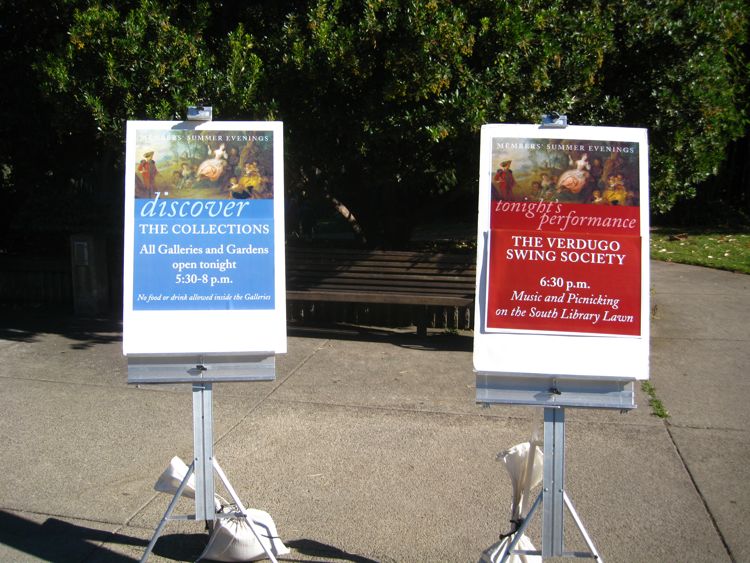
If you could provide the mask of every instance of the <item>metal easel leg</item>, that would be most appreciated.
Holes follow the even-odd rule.
[[[273,563],[278,563],[272,552],[272,548],[267,548],[263,541],[254,524],[248,514],[244,506],[215,458],[213,458],[212,461],[214,469],[234,502],[245,519],[253,534],[263,549],[269,560]],[[271,546],[273,544],[272,540],[268,542]]]
[[[592,555],[597,561],[601,562],[602,560],[591,539],[584,527],[574,507],[567,494],[568,493],[563,493],[563,497],[565,504],[570,512]]]
[[[544,408],[544,465],[543,490],[542,557],[568,557],[593,558],[600,562],[602,560],[565,490],[565,415],[564,408]],[[565,552],[564,547],[564,510],[566,506],[571,514],[590,551],[591,552]]]
[[[185,476],[177,490],[154,534],[149,544],[140,561],[142,563],[146,562],[161,534],[167,522],[171,519],[171,515],[187,484],[194,471],[194,464],[191,464]]]
[[[564,433],[564,408],[544,408],[544,445],[543,492],[542,553],[543,557],[558,557],[563,555],[563,503],[564,481],[564,450],[565,446]]]
[[[194,439],[194,458],[196,481],[195,515],[197,520],[214,521],[216,512],[213,468],[210,461],[213,455],[213,426],[212,403],[212,383],[197,383],[193,386],[193,417]]]

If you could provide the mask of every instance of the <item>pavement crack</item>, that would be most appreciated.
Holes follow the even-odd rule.
[[[729,427],[712,426],[700,425],[696,425],[676,424],[670,420],[669,425],[670,427],[688,430],[711,431],[727,432],[731,432],[742,433],[743,435],[747,432],[745,429]]]
[[[708,504],[707,500],[703,494],[680,449],[671,431],[671,424],[665,422],[665,428],[671,442],[679,458],[681,463],[691,482],[693,487],[701,501],[708,516],[714,530],[717,534],[721,541],[731,562],[738,563],[732,552],[732,550],[720,528],[716,519]]]
[[[271,397],[291,378],[305,365],[322,349],[329,344],[330,339],[324,341],[314,349],[301,361],[282,379],[267,393],[262,397],[233,425],[229,428],[219,437],[213,443],[217,445],[228,435],[239,426],[263,404]]]

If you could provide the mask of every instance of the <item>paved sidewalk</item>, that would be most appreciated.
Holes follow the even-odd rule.
[[[275,382],[214,385],[215,455],[246,505],[269,511],[292,554],[289,561],[372,562],[473,562],[507,529],[511,485],[495,454],[527,438],[542,421],[541,409],[475,405],[471,335],[432,334],[423,340],[408,332],[290,329],[288,354],[278,358]],[[748,319],[750,315],[750,276],[653,262],[652,385],[672,416],[667,423],[651,415],[647,397],[638,389],[638,409],[630,413],[569,409],[567,413],[567,491],[605,562],[694,562],[750,561],[750,487],[750,439]],[[153,492],[153,483],[175,454],[188,461],[192,455],[192,399],[188,385],[127,386],[119,327],[104,322],[31,320],[0,322],[0,475],[0,561],[114,562],[138,561],[172,497]],[[202,522],[169,522],[149,561],[192,561],[200,554],[208,538]],[[566,548],[585,547],[572,525],[567,525]],[[192,504],[181,500],[177,512],[190,513]],[[538,546],[538,521],[529,534]]]

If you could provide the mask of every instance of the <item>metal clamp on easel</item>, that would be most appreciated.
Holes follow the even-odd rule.
[[[554,112],[549,113],[551,114],[543,114],[542,117],[540,128],[545,129],[555,129],[566,128],[568,125],[567,115]]]
[[[187,111],[187,121],[212,121],[212,106],[188,106]]]

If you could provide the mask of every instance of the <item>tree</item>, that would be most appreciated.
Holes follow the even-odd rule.
[[[535,122],[550,109],[569,114],[572,123],[647,127],[651,137],[652,206],[658,211],[668,210],[678,199],[693,196],[696,185],[718,169],[728,142],[741,136],[747,120],[746,103],[747,68],[741,52],[747,37],[747,8],[739,1],[643,2],[599,1],[584,6],[570,1],[532,1],[516,4],[498,1],[365,2],[360,5],[324,0],[318,0],[286,17],[276,51],[263,56],[282,78],[270,85],[285,121],[289,124],[294,163],[299,166],[300,180],[314,193],[328,194],[346,203],[373,239],[379,234],[388,245],[404,239],[408,225],[433,208],[425,203],[458,190],[469,194],[475,181],[478,130],[485,122]]]
[[[26,246],[45,246],[55,253],[67,248],[67,239],[61,247],[57,236],[49,236],[62,226],[71,227],[67,193],[79,191],[81,184],[70,179],[83,177],[83,171],[76,166],[82,162],[74,153],[86,144],[83,136],[78,138],[51,125],[60,106],[38,87],[45,75],[38,65],[47,54],[65,42],[74,9],[65,1],[53,0],[45,6],[5,0],[0,3],[0,64],[5,77],[0,115],[0,253],[12,247],[22,250]]]
[[[182,115],[186,107],[210,100],[225,101],[224,110],[228,114],[254,111],[255,87],[260,68],[260,60],[252,51],[252,40],[241,23],[225,37],[219,40],[203,35],[211,14],[208,2],[195,2],[192,7],[180,2],[165,3],[153,0],[142,0],[131,7],[118,9],[111,5],[95,5],[76,11],[69,33],[69,42],[61,53],[54,54],[45,61],[45,68],[49,77],[47,84],[48,92],[61,91],[69,96],[76,105],[86,109],[96,124],[97,141],[119,148],[123,141],[124,122],[129,119],[175,119]]]
[[[33,97],[43,107],[33,127],[51,153],[65,156],[60,164],[51,156],[47,168],[72,201],[92,197],[105,209],[107,200],[120,207],[121,173],[125,119],[175,119],[189,104],[212,102],[216,119],[277,119],[285,121],[287,187],[291,199],[338,210],[370,245],[397,246],[405,243],[414,224],[437,214],[475,213],[479,130],[484,122],[537,122],[549,110],[568,114],[571,123],[647,127],[651,146],[652,207],[662,212],[693,193],[696,185],[717,170],[729,143],[742,135],[747,123],[747,38],[749,10],[741,0],[595,1],[584,5],[568,0],[509,2],[498,0],[322,0],[242,2],[123,0],[107,3],[55,0],[61,19],[45,23],[49,32],[24,45],[28,27],[0,26],[11,47],[2,54],[4,67],[19,68],[13,56],[18,52],[34,62],[35,75],[17,86],[14,103]],[[18,195],[22,184],[45,184],[22,160],[23,153],[6,142],[0,145],[4,189]],[[27,9],[8,1],[15,22]]]
[[[447,2],[402,2],[392,0],[359,4],[317,1],[288,16],[267,55],[269,67],[277,70],[266,87],[287,127],[292,179],[314,199],[328,199],[336,205],[344,204],[371,243],[396,246],[405,242],[419,212],[430,209],[429,201],[459,186],[456,171],[461,162],[453,141],[462,133],[456,103],[471,77],[463,61],[471,54],[474,35],[464,12]]]
[[[13,12],[3,39],[11,48],[3,52],[11,68],[32,65],[33,73],[27,80],[14,81],[14,103],[7,113],[13,129],[3,136],[2,161],[6,173],[3,193],[9,214],[7,226],[20,237],[28,238],[30,230],[56,231],[97,230],[116,234],[122,231],[122,206],[124,125],[127,119],[179,119],[187,106],[218,98],[226,113],[242,114],[252,110],[260,62],[251,51],[252,42],[240,23],[229,34],[216,41],[203,35],[211,15],[208,2],[157,2],[150,0],[103,5],[89,2],[58,0],[52,12],[57,14],[49,25],[46,11],[35,18],[34,9],[8,3]],[[26,68],[12,75],[27,76]]]
[[[748,70],[746,58],[749,10],[745,2],[732,0],[692,0],[688,2],[635,2],[613,3],[607,8],[614,22],[612,33],[614,44],[606,59],[598,94],[591,102],[610,105],[612,111],[608,117],[616,123],[630,124],[648,128],[651,147],[652,206],[659,212],[666,212],[678,201],[693,197],[697,185],[717,173],[731,142],[745,134],[748,121],[747,104]]]

